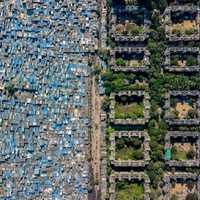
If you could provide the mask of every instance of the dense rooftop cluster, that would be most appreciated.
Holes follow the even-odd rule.
[[[88,84],[87,80],[88,74],[88,52],[93,52],[97,47],[97,37],[96,33],[97,25],[97,18],[95,13],[96,5],[95,1],[49,1],[45,0],[31,1],[23,1],[18,0],[10,1],[0,2],[0,70],[1,83],[0,110],[1,126],[0,147],[1,157],[0,164],[1,168],[0,175],[0,198],[9,199],[22,199],[26,198],[31,199],[86,199],[88,195],[87,189],[89,181],[89,167],[85,157],[88,141],[88,127],[89,123],[88,114],[88,96],[87,98]]]

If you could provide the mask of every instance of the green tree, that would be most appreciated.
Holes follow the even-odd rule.
[[[177,148],[176,146],[172,146],[171,151],[172,159],[175,160],[176,160]]]
[[[174,34],[178,36],[179,38],[182,34],[181,31],[176,29],[173,29],[172,32],[172,34]]]
[[[143,150],[141,147],[140,149],[134,150],[133,151],[132,157],[137,160],[143,159],[144,157]]]
[[[103,74],[102,75],[102,81],[103,79],[106,83],[106,81],[110,82],[114,80],[115,79],[113,73],[114,72],[108,71]]]
[[[124,148],[125,142],[123,138],[118,138],[116,141],[116,149],[119,150]]]
[[[150,199],[150,200],[154,200],[157,199],[156,191],[152,189],[151,188]]]
[[[145,7],[150,10],[152,9],[152,0],[137,0],[138,5],[142,7]]]
[[[101,71],[100,67],[98,65],[94,65],[93,67],[93,71],[95,75],[99,75]]]
[[[137,149],[141,147],[142,141],[141,139],[134,137],[130,139],[131,145],[132,146]]]
[[[186,30],[185,33],[187,35],[192,35],[196,33],[196,30],[193,28]]]
[[[140,33],[141,32],[137,29],[132,29],[131,32],[132,35],[135,36],[139,35]]]
[[[198,197],[196,193],[190,193],[186,196],[186,200],[198,200]]]
[[[171,98],[170,101],[170,106],[172,107],[176,107],[176,105],[180,100],[177,98]]]
[[[114,90],[114,92],[118,93],[119,92],[123,89],[125,85],[124,80],[120,79],[117,79],[113,82],[114,86],[113,84]]]
[[[190,180],[188,181],[187,182],[187,186],[189,190],[192,190],[196,183],[195,182],[195,181]]]
[[[175,110],[173,110],[170,112],[170,116],[169,117],[171,120],[178,119],[179,111]]]
[[[178,62],[179,60],[177,55],[173,55],[172,57],[171,55],[171,66],[177,66],[178,64]]]
[[[197,111],[194,109],[189,109],[188,113],[187,113],[189,118],[192,119],[196,118],[197,114]]]
[[[116,64],[119,66],[126,66],[126,62],[121,58],[119,58],[116,60]]]
[[[110,103],[110,101],[109,96],[105,96],[102,102],[101,103],[101,107],[104,111],[108,111]]]
[[[128,33],[127,29],[126,31],[125,29],[123,32],[122,30],[122,35],[127,35]]]
[[[170,199],[171,200],[178,200],[178,196],[175,194],[173,194]]]
[[[187,153],[187,155],[186,155],[188,159],[194,159],[196,155],[196,151],[195,153],[194,149],[190,149]]]
[[[153,6],[154,8],[160,10],[162,13],[168,5],[167,2],[167,0],[152,0]]]
[[[194,56],[190,55],[187,57],[187,66],[195,66],[196,64],[196,58]]]
[[[11,85],[9,85],[5,87],[6,91],[8,91],[8,95],[13,95],[15,91],[14,86],[12,83]]]
[[[151,22],[151,28],[154,29],[158,29],[156,28],[161,26],[160,13],[158,10],[154,10],[153,12],[152,10],[151,19],[152,24]]]

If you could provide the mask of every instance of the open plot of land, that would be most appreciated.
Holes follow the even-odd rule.
[[[171,187],[173,186],[171,184],[170,194],[170,198],[171,198],[173,194],[177,196],[178,198],[178,200],[185,200],[188,193],[192,193],[196,192],[196,187],[192,187],[194,188],[191,190],[189,190],[186,183],[182,184],[183,183],[177,183],[176,182],[175,187]]]
[[[174,143],[174,144],[177,148],[177,149],[188,152],[189,150],[194,149],[192,150],[196,151],[196,146],[194,144],[187,142],[183,143]]]
[[[138,182],[139,183],[135,182],[131,181],[132,182],[117,181],[116,184],[115,190],[116,200],[132,200],[136,199],[139,200],[143,200],[143,192],[144,194],[143,184]]]
[[[187,60],[179,60],[178,62],[178,66],[182,67],[186,67],[187,65]]]
[[[189,103],[177,103],[175,109],[179,112],[178,117],[179,118],[184,118],[187,114],[190,109],[192,109],[192,106],[189,105]]]
[[[197,117],[196,104],[196,100],[197,99],[188,97],[184,97],[178,96],[180,97],[172,98],[170,100],[170,107],[171,105],[170,113],[170,117],[176,119],[195,119]]]
[[[171,28],[172,32],[174,30],[178,30],[182,33],[184,33],[188,30],[192,29],[197,30],[197,25],[195,20],[184,20],[183,22],[179,23],[173,23],[171,24]]]

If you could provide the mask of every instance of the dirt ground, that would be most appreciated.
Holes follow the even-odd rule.
[[[137,30],[142,31],[142,27],[136,25],[136,24],[128,22],[128,21],[129,20],[125,21],[125,25],[121,24],[117,24],[116,26],[116,30],[121,32],[125,30],[126,30],[130,33],[132,29],[139,29]]]
[[[196,148],[195,144],[191,145],[193,144],[186,142],[184,143],[174,143],[174,146],[176,146],[178,150],[183,150],[187,152],[192,149],[196,152]]]
[[[178,66],[182,67],[186,67],[187,65],[187,61],[185,60],[179,60],[178,62]]]
[[[101,150],[100,148],[101,142],[101,99],[99,95],[97,85],[96,87],[95,77],[93,77],[92,92],[92,125],[93,123],[92,130],[92,136],[91,140],[92,144],[91,143],[92,151],[92,160],[91,162],[93,170],[95,181],[101,182],[100,169]],[[95,186],[96,196],[100,189],[100,184],[96,185]],[[96,197],[97,200],[97,195]]]
[[[179,113],[178,117],[181,118],[185,117],[189,110],[193,108],[188,104],[190,103],[183,103],[185,104],[179,103],[177,103],[176,106],[176,108],[175,108]]]
[[[129,64],[132,68],[133,67],[139,66],[139,62],[136,60],[131,60]]]
[[[189,191],[189,189],[188,189],[186,184],[176,183],[174,189],[171,185],[170,194],[170,199],[172,195],[175,194],[178,196],[178,200],[185,200],[188,193],[193,192],[191,193],[196,192],[196,188],[195,187],[191,190],[193,191]]]
[[[173,23],[171,26],[172,31],[174,29],[182,31],[180,32],[185,32],[185,31],[190,29],[192,28],[196,30],[197,30],[197,25],[195,20],[191,21],[192,20],[184,20],[183,23]]]

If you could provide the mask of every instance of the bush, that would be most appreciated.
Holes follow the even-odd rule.
[[[132,155],[133,159],[139,160],[144,158],[143,150],[141,147],[140,149],[134,150]]]
[[[132,29],[131,34],[134,36],[136,36],[140,34],[140,31],[137,29]]]
[[[190,109],[187,114],[190,119],[194,119],[197,115],[197,111],[194,109]]]
[[[126,66],[126,62],[121,58],[119,58],[116,60],[116,64],[119,66]]]
[[[101,107],[104,111],[108,111],[109,109],[110,101],[109,96],[105,96],[102,102],[101,103]]]
[[[174,34],[178,36],[179,38],[181,35],[181,31],[176,29],[173,29],[172,32],[172,34]]]
[[[126,31],[125,29],[123,32],[122,30],[122,35],[127,35],[128,33],[127,29]]]
[[[195,151],[192,149],[188,151],[187,155],[186,155],[188,159],[194,159],[196,155]]]
[[[130,142],[133,144],[131,145],[138,149],[139,148],[141,147],[142,141],[141,139],[133,137],[133,138],[130,139]]]
[[[198,200],[198,197],[196,193],[190,193],[186,196],[186,200]]]
[[[187,57],[187,66],[192,66],[196,65],[196,58],[193,56],[191,55]]]
[[[170,105],[171,107],[175,107],[176,105],[179,101],[179,99],[177,98],[171,98],[170,101]]]
[[[176,110],[174,110],[170,112],[170,116],[169,117],[171,120],[178,119],[179,112]]]
[[[14,85],[12,84],[10,85],[9,85],[6,87],[4,88],[7,90],[9,95],[13,95],[15,90],[14,87]]]
[[[177,66],[178,64],[178,56],[177,55],[173,55],[172,57],[171,55],[171,65],[173,66]]]
[[[119,150],[124,148],[125,142],[123,138],[118,138],[116,141],[116,149]]]
[[[195,182],[191,180],[187,181],[187,186],[189,190],[192,190],[195,184]]]
[[[93,71],[95,75],[99,75],[101,71],[100,67],[98,65],[94,65],[93,67]]]
[[[191,28],[191,29],[185,31],[185,34],[188,35],[192,35],[196,33],[196,30]]]
[[[178,196],[175,194],[173,194],[170,200],[178,200]]]

